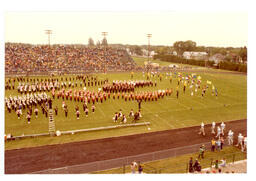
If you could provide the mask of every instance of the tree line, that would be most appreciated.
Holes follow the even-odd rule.
[[[220,61],[218,65],[216,65],[214,61],[199,60],[189,59],[185,59],[185,58],[173,55],[165,55],[157,54],[159,55],[154,55],[153,59],[155,60],[156,59],[163,61],[174,63],[186,64],[200,66],[204,67],[208,67],[222,69],[226,70],[243,72],[247,72],[247,64],[241,64],[230,62],[225,61],[221,62]]]

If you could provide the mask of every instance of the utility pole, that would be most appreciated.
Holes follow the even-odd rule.
[[[106,40],[106,36],[108,35],[108,32],[102,32],[102,36],[104,37],[103,40]],[[104,49],[104,56],[106,62],[106,55],[105,57],[106,49],[106,44],[105,42]],[[106,65],[105,63],[104,70],[104,74],[106,71]]]
[[[50,47],[50,35],[52,34],[52,30],[45,30],[45,32],[48,36],[48,44]]]

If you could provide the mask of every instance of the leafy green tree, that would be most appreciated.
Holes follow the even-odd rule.
[[[143,54],[142,50],[140,46],[135,46],[134,49],[134,53],[138,55],[142,55]]]
[[[157,53],[163,55],[168,54],[170,50],[169,51],[169,47],[165,47],[167,46],[163,47],[159,47],[156,51]]]
[[[96,46],[99,47],[101,46],[101,44],[99,40],[98,39]]]
[[[239,56],[241,57],[243,62],[247,61],[247,47],[246,46],[242,48],[241,48],[239,52]]]
[[[181,57],[185,51],[194,51],[196,48],[196,42],[189,40],[187,41],[178,41],[173,44],[173,46],[179,57]]]

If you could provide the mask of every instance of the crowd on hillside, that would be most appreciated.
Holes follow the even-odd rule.
[[[89,48],[85,46],[71,45],[54,45],[50,46],[46,45],[35,45],[27,44],[9,43],[5,43],[5,72],[25,72],[29,71],[33,72],[58,71],[101,71],[124,70],[129,71],[134,65],[134,63],[125,50],[110,48],[112,47],[100,48]]]

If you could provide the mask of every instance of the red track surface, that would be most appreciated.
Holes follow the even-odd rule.
[[[29,173],[43,170],[82,164],[102,160],[106,160],[128,156],[163,150],[207,142],[211,140],[212,136],[210,133],[210,125],[205,125],[206,136],[204,137],[198,134],[199,128],[198,126],[171,130],[125,136],[119,137],[101,139],[69,143],[57,145],[53,145],[29,148],[10,150],[5,151],[5,174],[22,173]],[[235,134],[235,140],[236,140],[238,133],[247,134],[247,119],[241,120],[226,122],[226,133],[230,128]]]

